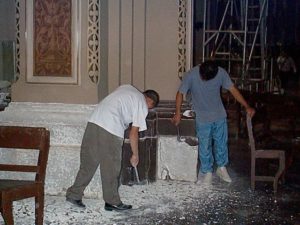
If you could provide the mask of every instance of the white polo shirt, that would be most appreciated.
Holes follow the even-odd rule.
[[[147,129],[146,121],[146,117],[148,113],[148,109],[146,101],[144,94],[131,85],[122,85],[102,100],[96,107],[89,121],[90,122],[96,124],[111,133],[119,137],[124,138],[124,132],[128,127],[131,122],[134,127],[139,127],[139,131],[143,131]]]

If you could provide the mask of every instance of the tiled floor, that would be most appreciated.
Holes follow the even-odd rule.
[[[251,224],[260,225],[272,224],[276,225],[287,224],[300,224],[300,199],[299,184],[288,179],[286,184],[279,187],[279,191],[277,195],[272,194],[272,185],[263,183],[258,185],[257,190],[253,192],[249,188],[249,160],[247,150],[239,143],[231,143],[230,156],[231,161],[229,171],[233,179],[233,183],[229,185],[222,182],[215,176],[211,187],[206,187],[192,183],[176,181],[158,181],[149,185],[121,186],[120,191],[122,199],[125,203],[133,204],[133,210],[121,213],[113,212],[108,212],[103,209],[103,199],[82,199],[87,206],[85,210],[75,207],[66,202],[64,196],[46,196],[44,224],[59,225],[67,225],[72,224],[76,225],[113,224],[119,225],[124,224],[149,225],[162,224],[160,225],[214,224],[218,224],[222,225],[227,224],[246,225]],[[17,225],[27,225],[34,224],[34,216],[33,199],[21,201],[14,204],[15,221]],[[295,170],[299,171],[296,163],[291,170]],[[4,222],[0,218],[0,224]]]

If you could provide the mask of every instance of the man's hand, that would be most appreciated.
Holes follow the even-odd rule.
[[[253,117],[255,113],[255,109],[249,106],[248,104],[238,89],[233,85],[232,86],[229,90],[236,100],[243,106],[244,106],[247,113],[251,118]]]
[[[130,161],[131,165],[135,167],[139,162],[139,155],[138,144],[139,138],[138,134],[139,130],[139,127],[132,126],[129,135],[130,142],[132,153],[132,155]]]
[[[130,162],[133,167],[136,167],[138,165],[139,161],[139,156],[137,155],[132,155],[130,159]]]
[[[181,118],[181,114],[177,114],[175,113],[172,119],[171,118],[171,122],[175,125],[178,126],[179,122],[180,124]]]
[[[179,92],[177,92],[176,97],[176,108],[175,113],[172,119],[171,118],[171,122],[175,125],[178,126],[181,120],[181,106],[183,99],[183,94]]]
[[[250,107],[249,107],[247,108],[246,109],[247,114],[250,116],[251,119],[254,115],[255,113],[256,112],[254,108]]]

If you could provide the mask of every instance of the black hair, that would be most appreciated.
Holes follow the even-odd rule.
[[[152,100],[153,100],[154,104],[154,108],[155,107],[158,105],[159,101],[159,94],[155,91],[150,89],[145,91],[144,90],[143,94]]]
[[[210,61],[203,62],[200,66],[199,71],[201,78],[206,81],[209,80],[213,79],[217,74],[218,72],[218,67],[215,61],[210,60]]]

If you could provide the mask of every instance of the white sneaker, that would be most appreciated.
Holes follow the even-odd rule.
[[[204,174],[203,173],[199,173],[197,182],[196,183],[196,184],[211,185],[212,183],[212,173],[210,172],[208,172]]]
[[[207,172],[204,177],[203,184],[207,185],[211,185],[212,181],[212,173],[211,172]]]
[[[216,173],[220,178],[221,179],[226,182],[231,183],[232,181],[232,180],[229,175],[227,171],[226,167],[218,167]]]

